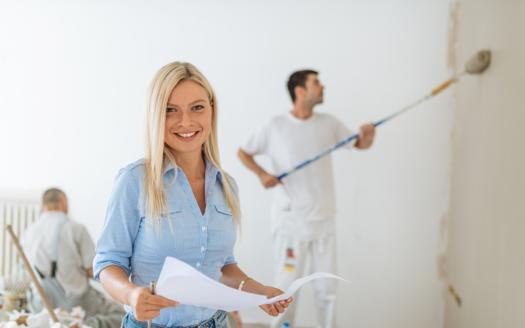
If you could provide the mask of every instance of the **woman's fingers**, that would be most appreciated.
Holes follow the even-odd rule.
[[[179,302],[173,301],[157,295],[153,295],[149,292],[149,288],[145,287],[138,287],[133,294],[132,299],[131,305],[136,316],[137,320],[142,321],[152,320],[160,315],[160,310],[169,307],[175,307],[180,305]]]
[[[279,302],[281,305],[282,306],[286,309],[290,304],[291,303],[286,300],[281,300],[283,301],[279,301]]]
[[[149,311],[137,311],[135,314],[136,319],[139,321],[148,321],[157,318],[160,314],[160,310],[151,310]]]
[[[278,314],[278,312],[273,305],[269,304],[264,304],[266,305],[261,305],[260,308],[264,310],[267,313],[272,316],[277,316]]]
[[[149,304],[158,306],[161,308],[171,307],[175,307],[180,305],[179,303],[175,301],[169,300],[163,297],[155,295],[150,295],[146,301]]]
[[[283,305],[282,306],[281,302],[276,302],[274,305],[278,312],[280,313],[284,313],[285,309]]]

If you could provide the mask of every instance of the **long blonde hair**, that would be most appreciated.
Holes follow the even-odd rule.
[[[144,123],[145,175],[143,190],[146,216],[152,219],[155,226],[160,228],[162,221],[162,212],[169,213],[164,191],[166,187],[163,182],[163,172],[170,161],[175,169],[175,180],[177,176],[177,167],[175,159],[164,141],[166,112],[168,100],[174,87],[181,81],[192,81],[201,85],[207,91],[213,110],[212,115],[211,132],[202,147],[204,155],[220,172],[222,176],[222,184],[227,206],[232,212],[236,226],[240,226],[241,215],[237,190],[232,180],[222,169],[220,165],[218,145],[217,128],[218,106],[215,94],[208,81],[196,67],[189,63],[173,62],[161,68],[154,77],[149,87],[146,99],[146,106]]]

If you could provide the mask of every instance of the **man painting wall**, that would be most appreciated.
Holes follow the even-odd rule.
[[[300,163],[314,156],[338,142],[354,134],[333,116],[314,112],[314,107],[323,102],[323,94],[324,86],[320,83],[317,72],[312,70],[302,70],[294,73],[290,76],[287,86],[294,105],[293,111],[278,116],[259,126],[239,150],[238,155],[242,162],[257,175],[265,188],[276,187],[275,198],[272,208],[272,229],[275,253],[274,258],[276,265],[275,284],[277,288],[286,289],[293,280],[302,277],[305,269],[310,273],[322,271],[336,273],[335,225],[335,195],[331,156],[326,156],[306,166],[280,181],[274,174],[270,174],[254,161],[254,155],[267,155],[271,160],[275,174],[279,174],[288,171]],[[319,279],[313,281],[316,306],[317,327],[334,327],[333,321],[336,293],[336,279]],[[375,134],[374,124],[361,125],[359,136],[355,142],[344,145],[348,149],[354,148],[367,149],[372,145]],[[293,324],[297,302],[293,302],[283,316],[274,319],[271,328],[280,328],[284,321]],[[310,268],[305,268],[306,257],[310,257]]]

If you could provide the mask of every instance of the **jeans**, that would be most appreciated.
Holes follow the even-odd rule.
[[[227,328],[227,324],[226,313],[225,311],[219,310],[211,318],[204,322],[198,325],[188,326],[183,327],[179,326],[175,327],[168,327],[152,324],[152,328],[154,327],[159,328]],[[128,314],[123,318],[121,328],[147,328],[148,325],[147,322],[142,322],[138,321],[133,317]]]

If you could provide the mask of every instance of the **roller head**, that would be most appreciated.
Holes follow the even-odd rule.
[[[478,51],[473,57],[468,60],[465,66],[465,71],[470,74],[479,74],[483,72],[490,64],[491,58],[491,52],[488,50],[481,50],[483,51]]]

